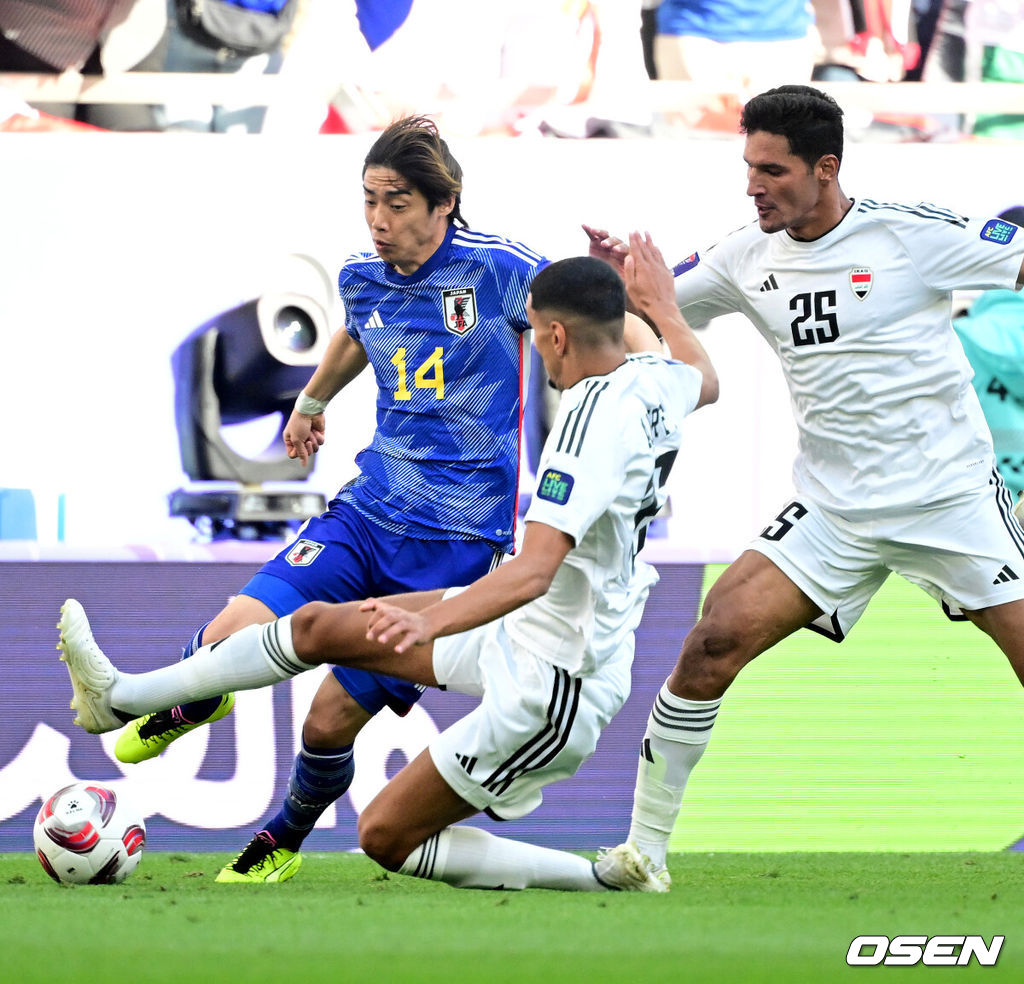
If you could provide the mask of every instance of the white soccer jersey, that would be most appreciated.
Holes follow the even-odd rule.
[[[676,267],[676,298],[685,317],[695,324],[732,311],[746,314],[777,353],[784,370],[799,431],[799,451],[793,471],[796,489],[849,517],[943,499],[989,482],[994,466],[992,446],[979,404],[970,384],[972,371],[950,324],[951,290],[1014,287],[1024,250],[1024,232],[998,219],[969,219],[928,204],[910,205],[857,201],[836,228],[813,242],[796,241],[786,231],[765,235],[755,223],[732,234],[705,254],[694,254]]]
[[[664,503],[664,482],[681,446],[680,423],[696,406],[702,382],[701,372],[693,367],[649,354],[629,355],[625,363],[607,375],[588,377],[564,391],[541,457],[535,494],[525,518],[566,532],[575,542],[545,595],[505,616],[505,628],[516,645],[572,673],[587,674],[614,657],[624,639],[638,624],[649,589],[658,580],[655,570],[635,557],[642,546],[647,524]]]

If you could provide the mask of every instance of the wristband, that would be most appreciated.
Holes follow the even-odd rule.
[[[325,401],[317,400],[307,395],[304,390],[299,393],[295,403],[294,410],[302,415],[311,416],[322,414],[328,405],[329,401]]]

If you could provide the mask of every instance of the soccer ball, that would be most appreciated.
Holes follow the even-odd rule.
[[[33,837],[36,854],[44,870],[56,881],[63,884],[112,884],[122,882],[139,865],[146,836],[143,818],[121,797],[108,787],[96,782],[77,782],[56,792],[45,801],[34,823]]]

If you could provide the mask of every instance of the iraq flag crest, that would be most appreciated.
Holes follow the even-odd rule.
[[[851,270],[849,276],[849,280],[852,291],[859,300],[863,300],[867,297],[871,290],[873,282],[873,274],[872,270],[868,268],[858,267]]]

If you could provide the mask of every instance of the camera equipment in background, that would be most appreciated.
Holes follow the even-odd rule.
[[[183,469],[195,485],[170,493],[170,515],[187,518],[205,538],[254,540],[286,538],[308,518],[326,509],[325,496],[296,486],[312,474],[315,456],[306,467],[285,453],[283,433],[295,401],[328,345],[335,292],[326,271],[311,257],[295,255],[288,258],[284,289],[274,289],[209,319],[186,338],[171,356],[175,387],[175,414]],[[224,428],[273,416],[278,415],[276,431],[264,451],[251,455],[239,453],[225,439]],[[265,487],[267,483],[289,483],[282,489]]]

